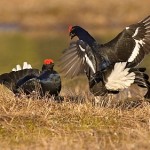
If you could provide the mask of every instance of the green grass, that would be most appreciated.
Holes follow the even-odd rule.
[[[40,69],[42,65],[44,59],[48,58],[52,58],[57,65],[57,63],[64,49],[68,47],[70,40],[68,36],[68,35],[61,33],[62,34],[57,33],[54,37],[54,34],[50,36],[48,34],[40,36],[30,36],[26,34],[18,32],[19,33],[6,33],[0,34],[0,56],[1,61],[0,68],[0,73],[8,72],[17,64],[21,64],[25,61],[29,62],[34,68],[38,68]],[[114,38],[117,33],[109,34],[107,33],[102,39],[100,36],[96,36],[96,39],[101,42],[104,43]],[[148,74],[149,72],[150,74],[150,65],[149,56],[146,56],[146,57],[142,63],[141,66],[146,66]],[[56,69],[58,69],[58,67],[56,64]],[[59,34],[60,36],[57,35]]]
[[[27,61],[32,64],[33,67],[37,68],[41,68],[42,64],[44,59],[49,58],[55,59],[54,60],[56,63],[61,55],[61,53],[66,47],[67,43],[64,39],[57,37],[51,38],[53,37],[48,36],[36,37],[31,37],[24,34],[18,33],[14,33],[12,34],[0,34],[0,54],[1,58],[0,73],[7,72],[14,67],[15,67],[16,64],[22,64],[23,61]]]

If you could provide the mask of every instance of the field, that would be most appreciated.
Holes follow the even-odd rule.
[[[150,150],[150,102],[142,97],[146,91],[138,87],[134,86],[114,97],[108,97],[101,99],[99,104],[95,104],[93,95],[89,92],[87,79],[83,76],[76,77],[75,79],[66,79],[61,73],[62,81],[62,90],[60,94],[64,99],[63,101],[54,101],[53,97],[49,99],[45,96],[42,100],[35,96],[28,98],[24,95],[21,97],[15,97],[13,93],[6,88],[0,85],[0,149],[9,150],[29,150],[33,149],[38,150]],[[58,63],[63,50],[68,47],[70,40],[68,33],[68,25],[80,25],[89,31],[99,42],[103,43],[112,39],[127,26],[137,22],[150,14],[149,8],[150,4],[149,0],[142,1],[138,0],[128,0],[124,1],[116,0],[106,0],[108,1],[96,0],[92,1],[88,0],[84,1],[78,0],[15,0],[0,0],[0,74],[10,71],[17,64],[21,64],[25,61],[29,62],[35,68],[41,69],[42,64],[44,59],[49,58],[54,59],[55,64],[55,68],[60,74],[60,70]],[[140,65],[147,68],[147,72],[150,76],[150,66],[149,55],[144,60]]]
[[[62,150],[60,149],[69,150],[71,149],[76,150],[82,150],[89,149],[98,150],[100,149],[105,150],[109,149],[130,150],[140,150],[149,149],[150,139],[150,106],[148,101],[138,98],[121,100],[120,103],[116,98],[114,103],[107,99],[104,105],[103,101],[99,104],[102,106],[97,106],[93,105],[92,100],[93,99],[92,95],[88,92],[87,88],[83,91],[79,90],[81,89],[78,84],[77,87],[70,89],[63,88],[61,95],[65,97],[63,102],[55,102],[53,98],[49,99],[46,98],[40,99],[32,97],[33,98],[28,99],[23,95],[21,99],[16,97],[4,87],[0,85],[0,144],[1,142],[0,149],[18,149],[27,150],[33,149],[40,150],[38,149],[47,150],[47,149],[54,150]]]

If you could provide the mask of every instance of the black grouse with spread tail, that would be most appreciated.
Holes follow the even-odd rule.
[[[149,89],[145,97],[150,99],[150,84],[148,80],[148,76],[145,72],[146,68],[136,68],[137,65],[143,60],[144,56],[150,52],[150,15],[148,17],[141,21],[136,24],[131,25],[127,27],[112,40],[105,44],[100,44],[85,30],[79,26],[69,26],[69,32],[71,39],[76,36],[80,39],[79,40],[71,42],[69,48],[65,50],[61,59],[62,71],[68,76],[73,77],[81,73],[85,72],[89,80],[89,84],[91,92],[95,95],[99,96],[98,95],[102,96],[108,93],[116,93],[123,89],[127,88],[133,83],[135,83],[142,87]]]
[[[23,92],[28,95],[32,93],[32,92],[39,91],[40,96],[51,95],[56,96],[60,93],[61,89],[61,79],[58,73],[53,69],[54,65],[54,63],[52,59],[48,59],[44,60],[44,63],[42,67],[42,71],[40,71],[37,69],[32,69],[31,66],[28,68],[23,67],[23,70],[20,69],[22,68],[18,65],[17,64],[17,69],[13,68],[13,71],[9,73],[7,73],[0,75],[0,83],[4,85],[11,90],[17,95]]]

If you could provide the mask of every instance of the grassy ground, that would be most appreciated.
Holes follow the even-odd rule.
[[[133,87],[132,94],[133,98],[123,98],[128,96],[127,91],[121,95],[116,96],[112,100],[107,97],[97,106],[93,106],[93,96],[89,93],[85,78],[82,77],[71,80],[63,80],[63,88],[61,94],[65,98],[62,103],[55,102],[51,99],[44,98],[41,100],[33,97],[28,99],[24,96],[21,98],[14,97],[12,93],[2,86],[0,86],[0,149],[12,150],[15,149],[24,150],[28,149],[57,150],[105,150],[113,149],[124,150],[150,150],[150,106],[148,102],[142,98],[143,91]],[[84,1],[78,0],[74,1],[64,0],[20,0],[0,0],[0,33],[0,57],[1,55],[0,73],[9,72],[13,66],[26,60],[34,66],[32,67],[40,68],[44,58],[53,58],[56,63],[60,56],[63,49],[67,47],[70,41],[68,35],[67,27],[69,24],[80,25],[87,29],[90,33],[100,41],[104,42],[109,40],[119,33],[124,27],[140,20],[150,14],[149,13],[150,0],[146,0],[142,2],[139,0],[128,0],[124,1],[116,0],[111,0],[105,1],[99,0],[89,1],[91,0]],[[144,60],[142,65],[147,67],[150,73],[149,56]],[[17,29],[6,29],[6,24],[11,25],[16,25]],[[56,65],[56,70],[60,71]]]
[[[64,101],[61,103],[55,102],[51,99],[44,98],[40,100],[36,98],[32,98],[28,99],[24,96],[22,98],[18,98],[14,97],[12,93],[2,86],[0,86],[0,149],[19,149],[26,150],[24,149],[48,150],[46,149],[55,150],[71,150],[82,150],[89,149],[98,150],[100,149],[105,150],[109,149],[130,150],[141,150],[150,148],[150,122],[149,118],[150,114],[150,106],[148,102],[144,100],[135,98],[133,101],[133,99],[121,101],[115,100],[115,104],[107,99],[106,105],[98,106],[93,106],[92,99],[93,99],[92,95],[88,92],[87,87],[82,91],[80,91],[84,88],[77,86],[73,89],[66,89],[64,86],[61,93],[64,97]]]

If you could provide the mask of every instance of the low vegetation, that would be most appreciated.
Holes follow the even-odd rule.
[[[123,150],[150,150],[150,105],[148,100],[143,99],[143,91],[136,88],[131,89],[131,95],[127,92],[121,94],[115,97],[108,97],[101,99],[99,104],[94,103],[94,98],[89,91],[85,79],[83,77],[70,80],[63,80],[63,88],[61,94],[63,101],[54,101],[53,96],[50,100],[46,97],[40,99],[36,96],[28,98],[24,95],[21,97],[15,97],[12,92],[0,85],[0,149],[13,150],[15,149],[28,150],[34,149],[39,150],[110,150],[114,149]],[[53,58],[56,63],[60,57],[62,52],[68,45],[70,41],[68,35],[67,26],[71,24],[84,26],[98,41],[103,42],[108,41],[122,30],[125,26],[138,21],[149,15],[149,10],[150,0],[145,0],[142,4],[140,0],[125,1],[115,0],[102,1],[98,0],[90,1],[91,0],[84,1],[78,0],[74,1],[50,0],[11,0],[11,2],[7,0],[0,0],[0,48],[1,58],[0,73],[9,72],[16,64],[20,64],[24,61],[28,61],[35,68],[41,68],[42,63],[45,58]],[[147,56],[142,65],[148,69],[147,72],[150,72],[149,58]],[[56,64],[56,70],[60,71]]]
[[[92,101],[93,97],[86,88],[84,92],[81,92],[81,88],[77,87],[71,90],[63,88],[61,95],[65,97],[63,102],[58,101],[54,101],[53,98],[49,99],[45,98],[41,99],[34,97],[28,99],[27,97],[23,96],[20,98],[14,97],[14,95],[4,87],[0,85],[0,137],[1,149],[37,149],[35,150],[42,149],[61,150],[59,149],[69,150],[71,149],[76,150],[81,149],[79,150],[90,149],[96,150],[103,149],[120,149],[124,150],[133,149],[133,150],[140,149],[149,149],[150,141],[150,118],[149,120],[150,112],[150,106],[148,101],[140,99],[126,99],[122,101],[115,99],[115,105],[108,98],[105,104],[101,100],[100,105],[102,106],[97,106],[93,105]]]

